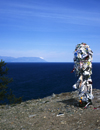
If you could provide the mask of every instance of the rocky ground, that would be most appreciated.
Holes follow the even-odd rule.
[[[58,94],[53,94],[52,96],[46,97],[42,99],[30,100],[14,106],[15,105],[1,105],[0,108],[0,130],[100,130],[100,90],[96,89],[93,89],[93,93],[94,97],[93,101],[93,105],[91,105],[87,108],[86,109],[78,106],[78,102],[79,100],[77,91],[64,93]]]

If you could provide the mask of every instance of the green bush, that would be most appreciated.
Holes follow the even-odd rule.
[[[22,99],[22,97],[16,98],[14,94],[13,95],[11,88],[10,91],[7,85],[13,81],[13,79],[11,78],[9,78],[5,75],[7,75],[8,69],[6,66],[6,64],[2,59],[0,62],[0,100],[1,104],[6,104],[6,102],[4,102],[5,100],[8,101],[8,104],[12,104],[21,103]]]

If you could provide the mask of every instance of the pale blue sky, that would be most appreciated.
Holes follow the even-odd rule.
[[[76,45],[82,42],[84,42],[88,44],[93,51],[94,52],[93,61],[96,62],[100,62],[100,0],[0,0],[0,56],[6,56],[21,57],[25,56],[26,57],[43,57],[46,61],[53,62],[73,62],[73,52],[75,48]]]

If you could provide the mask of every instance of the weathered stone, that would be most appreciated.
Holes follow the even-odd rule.
[[[66,121],[61,121],[61,124],[66,124]]]
[[[37,115],[35,114],[33,115],[29,115],[29,118],[34,117]]]

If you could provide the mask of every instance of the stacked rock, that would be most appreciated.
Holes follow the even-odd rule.
[[[92,81],[91,77],[92,73],[92,61],[93,53],[89,46],[85,43],[80,43],[82,44],[78,44],[75,49],[74,54],[74,70],[76,74],[77,78],[78,76],[78,82],[77,80],[76,84],[73,85],[73,89],[74,88],[79,90],[79,96],[83,101],[88,102],[93,99],[92,88]]]

